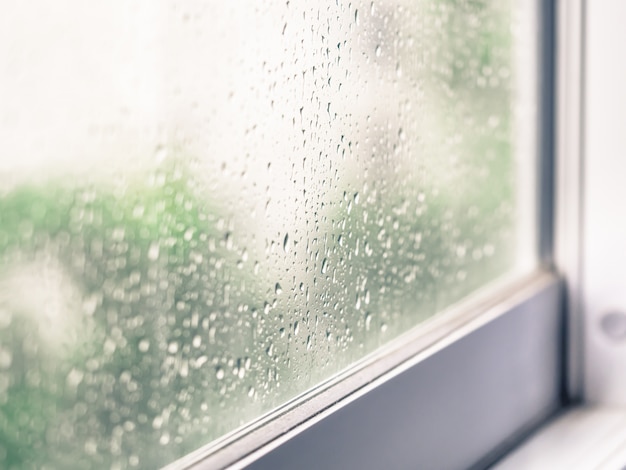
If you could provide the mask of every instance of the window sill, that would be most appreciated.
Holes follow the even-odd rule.
[[[581,469],[608,470],[620,470],[626,467],[626,409],[622,407],[595,406],[582,406],[570,409],[549,422],[532,435],[493,468],[497,470],[526,470],[530,469],[571,470]]]

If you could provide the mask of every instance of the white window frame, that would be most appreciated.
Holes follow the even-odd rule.
[[[583,1],[539,1],[539,118],[538,213],[540,269],[526,278],[480,293],[440,314],[437,320],[392,342],[362,363],[252,423],[171,464],[167,468],[211,469],[216,468],[404,468],[437,469],[484,468],[499,459],[527,436],[582,395],[581,354],[581,323],[578,293],[580,241],[580,140],[580,112],[581,22]]]

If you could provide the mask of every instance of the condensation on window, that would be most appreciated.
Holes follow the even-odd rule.
[[[0,468],[157,468],[236,429],[324,381],[481,286],[525,263],[531,242],[519,236],[521,194],[517,169],[520,161],[517,126],[520,89],[517,55],[521,42],[514,1],[410,0],[368,1],[121,1],[5,2],[0,11]]]

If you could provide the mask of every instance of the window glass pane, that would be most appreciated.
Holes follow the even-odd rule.
[[[154,468],[169,462],[233,430],[320,383],[476,289],[505,274],[518,273],[535,265],[533,213],[532,50],[527,27],[529,7],[512,1],[395,0],[229,2],[161,0],[91,2],[4,1],[0,9],[0,461],[3,468],[68,467]]]

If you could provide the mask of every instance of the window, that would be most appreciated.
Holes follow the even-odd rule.
[[[0,458],[8,468],[48,465],[115,468],[247,464],[270,467],[304,458],[333,441],[343,446],[317,461],[349,466],[377,462],[361,447],[396,442],[376,458],[408,464],[417,452],[440,449],[443,434],[459,448],[442,466],[456,467],[484,462],[559,406],[560,330],[559,285],[551,273],[539,272],[550,230],[536,200],[546,201],[541,177],[550,179],[549,163],[538,163],[539,141],[549,150],[549,130],[537,131],[536,122],[551,122],[549,104],[543,110],[538,78],[540,59],[534,32],[550,16],[531,1],[371,1],[231,3],[207,1],[109,2],[98,6],[67,0],[50,5],[10,4],[1,7],[1,136],[4,153],[0,177]],[[493,407],[483,430],[460,443],[468,425],[485,415],[487,404]],[[420,442],[400,441],[401,434],[419,432]],[[452,363],[466,372],[450,375]]]

